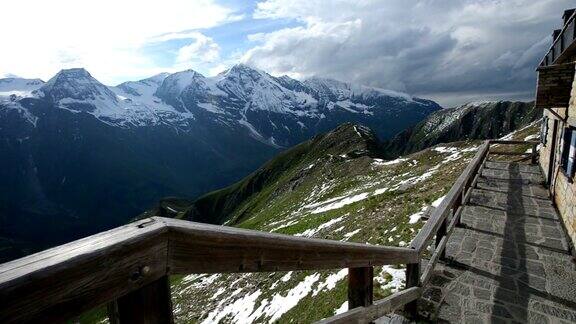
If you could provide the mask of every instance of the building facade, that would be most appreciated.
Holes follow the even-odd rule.
[[[538,69],[538,83],[536,97],[536,106],[543,109],[543,118],[541,128],[541,145],[539,161],[551,195],[561,215],[566,230],[572,241],[572,247],[576,242],[576,185],[575,181],[576,161],[576,84],[575,79],[576,67],[576,12],[574,8],[564,12],[562,29],[555,30],[552,35],[553,39],[553,45],[543,59]]]

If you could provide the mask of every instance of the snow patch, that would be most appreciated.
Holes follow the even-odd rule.
[[[344,240],[348,240],[353,236],[359,232],[360,232],[360,229],[356,229],[358,230],[355,230],[351,232],[345,234],[344,236]]]
[[[328,204],[318,208],[311,211],[312,214],[316,214],[325,212],[327,211],[341,208],[347,205],[349,205],[365,199],[368,197],[368,193],[363,193],[342,199],[333,203]]]
[[[326,228],[328,228],[337,223],[343,220],[343,216],[336,218],[329,221],[325,223],[314,229],[309,229],[301,233],[297,234],[295,234],[295,236],[299,236],[310,237],[314,235],[320,231]]]
[[[345,278],[348,274],[348,269],[342,269],[336,273],[329,275],[324,282],[321,282],[313,292],[311,296],[315,296],[323,290],[331,290],[335,288],[337,283]]]
[[[408,160],[409,159],[403,158],[397,158],[397,159],[389,161],[384,162],[383,160],[379,159],[374,159],[373,165],[374,164],[380,166],[386,166],[398,164],[404,162]]]
[[[435,200],[432,204],[433,207],[438,208],[439,206],[445,198],[447,196],[443,196]]]

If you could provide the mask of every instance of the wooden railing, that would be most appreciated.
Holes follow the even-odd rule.
[[[555,38],[551,47],[540,63],[539,67],[542,67],[554,64],[563,63],[565,59],[574,55],[576,51],[576,12],[575,12],[568,18],[563,27]]]
[[[452,187],[445,198],[411,243],[409,248],[379,246],[299,237],[204,224],[159,217],[152,217],[0,265],[0,323],[47,322],[65,321],[96,307],[106,304],[111,323],[173,323],[168,276],[176,274],[207,273],[256,272],[332,269],[348,268],[348,291],[349,311],[320,322],[325,323],[368,323],[403,306],[408,313],[416,315],[416,302],[430,278],[435,264],[443,255],[449,235],[458,224],[462,209],[478,179],[479,171],[488,154],[490,144],[531,144],[535,148],[536,142],[518,142],[486,141]],[[406,289],[373,303],[373,266],[406,264]],[[420,268],[424,253],[435,236],[436,246],[422,274]]]

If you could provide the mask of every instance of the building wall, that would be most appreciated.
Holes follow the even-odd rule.
[[[544,116],[548,117],[548,123],[547,144],[541,147],[540,156],[540,164],[547,179],[548,176],[550,157],[553,140],[553,124],[555,119],[559,120],[558,129],[556,136],[556,146],[555,163],[550,190],[554,201],[560,213],[567,231],[572,240],[573,245],[576,245],[576,183],[570,183],[567,177],[560,169],[560,160],[562,152],[562,144],[563,129],[568,125],[576,126],[576,79],[572,85],[570,103],[568,109],[564,108],[558,108],[552,109],[566,121],[566,123],[547,110],[544,110]]]

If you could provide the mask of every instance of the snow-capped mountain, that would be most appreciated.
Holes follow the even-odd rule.
[[[124,127],[141,127],[161,124],[189,129],[191,122],[203,125],[216,124],[243,131],[258,140],[273,146],[288,147],[346,121],[363,123],[374,128],[381,137],[387,138],[420,120],[440,107],[432,101],[415,98],[403,93],[351,84],[329,79],[313,78],[302,82],[285,76],[277,78],[257,69],[239,64],[214,77],[205,77],[192,69],[172,74],[163,73],[144,80],[126,82],[114,87],[105,86],[83,69],[62,70],[45,84],[38,80],[11,79],[11,87],[0,87],[0,102],[13,93],[11,101],[17,101],[23,98],[33,98],[49,101],[60,108],[75,112],[87,113],[108,124]]]
[[[44,83],[42,80],[38,79],[10,78],[0,79],[0,97],[11,97],[9,96],[18,97],[24,97],[31,96],[33,91],[34,91],[41,87]]]
[[[420,121],[441,107],[433,102],[390,91],[319,78],[301,81],[285,77],[274,77],[263,71],[243,65],[237,65],[218,75],[206,77],[192,70],[158,75],[142,80],[125,82],[116,86],[104,85],[83,69],[62,70],[45,83],[36,79],[0,79],[0,223],[0,242],[7,237],[17,249],[9,250],[0,248],[0,260],[28,253],[23,247],[42,248],[119,225],[150,207],[159,199],[167,196],[194,197],[237,181],[282,150],[334,128],[344,122],[352,122],[369,126],[384,139]]]

